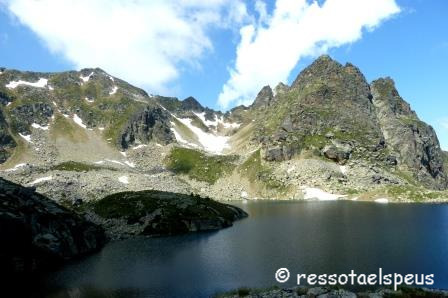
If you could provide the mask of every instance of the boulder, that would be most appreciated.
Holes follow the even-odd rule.
[[[47,270],[54,266],[71,259],[99,250],[104,244],[106,240],[104,230],[100,227],[88,221],[31,189],[19,185],[0,178],[0,235],[1,239],[0,254],[0,276],[6,276]]]
[[[322,150],[322,152],[325,157],[341,164],[345,164],[346,162],[350,157],[350,155],[351,151],[345,147],[340,147],[333,145],[326,145]]]

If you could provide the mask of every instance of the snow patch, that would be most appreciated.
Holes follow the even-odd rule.
[[[106,161],[117,164],[124,166],[124,164],[122,162],[114,160],[106,159],[104,160]]]
[[[52,101],[53,105],[57,107],[57,103],[54,101]]]
[[[303,186],[302,190],[304,194],[304,199],[307,200],[312,199],[316,199],[320,201],[324,201],[337,200],[341,198],[346,197],[346,195],[332,194],[324,191],[318,188],[304,187]]]
[[[188,146],[195,147],[195,148],[199,147],[199,146],[193,143],[191,143],[184,139],[182,137],[177,131],[175,128],[171,128],[171,130],[175,136],[176,140],[180,143],[184,144]],[[172,125],[176,125],[172,122],[171,121]]]
[[[102,131],[106,128],[103,127],[98,127],[99,130]]]
[[[386,198],[378,198],[380,199],[376,199],[375,202],[378,203],[385,204],[389,203],[389,200]]]
[[[219,117],[216,114],[215,116],[215,120],[213,121],[205,119],[205,112],[199,113],[192,112],[208,127],[213,127],[217,128],[220,123],[224,128],[236,128],[240,127],[241,124],[237,123],[233,123],[227,122],[225,121],[223,116]]]
[[[187,118],[175,118],[190,129],[197,137],[199,142],[205,150],[216,154],[220,154],[225,149],[230,148],[228,143],[229,137],[223,136],[218,136],[211,133],[206,133],[201,129],[191,124],[192,119]]]
[[[127,152],[121,151],[120,150],[120,154],[124,156],[125,158],[127,156],[126,153]]]
[[[25,163],[21,163],[16,165],[12,168],[4,170],[6,171],[4,172],[10,172],[15,171],[22,167],[26,166],[26,164]]]
[[[144,144],[142,144],[132,147],[132,150],[135,150],[148,146]]]
[[[48,85],[47,86],[50,91],[53,91],[54,89],[52,86]]]
[[[114,86],[112,90],[112,91],[109,92],[109,95],[113,95],[117,92],[118,88],[117,86]]]
[[[28,142],[30,143],[34,143],[31,141],[31,135],[24,135],[20,133],[19,134],[20,136]]]
[[[40,78],[37,82],[29,82],[20,80],[18,81],[12,81],[5,86],[10,89],[15,89],[17,86],[22,85],[26,85],[34,87],[43,88],[47,86],[47,84],[48,80],[44,78]]]
[[[85,97],[85,100],[90,103],[93,103],[94,101],[94,99],[90,99],[87,97]]]
[[[95,73],[93,72],[91,72],[88,76],[84,76],[80,75],[80,79],[85,83],[89,81],[90,77]]]
[[[118,181],[124,184],[129,184],[129,181],[127,176],[120,176],[118,179]]]
[[[81,118],[76,114],[74,114],[73,118],[74,122],[83,128],[87,128],[85,124],[83,124],[83,122]]]
[[[40,126],[40,125],[36,123],[32,123],[31,126],[34,128],[44,130],[48,130],[49,128],[49,126]]]
[[[48,176],[46,177],[42,177],[37,179],[32,182],[29,183],[29,185],[34,185],[42,182],[49,181],[53,179],[52,176]]]
[[[133,168],[135,167],[135,164],[129,161],[125,161],[124,163],[130,167]]]
[[[340,166],[340,169],[341,173],[345,175],[347,172],[347,166]]]

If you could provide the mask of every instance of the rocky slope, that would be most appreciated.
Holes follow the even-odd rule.
[[[263,87],[250,107],[240,106],[224,113],[204,107],[192,96],[181,101],[176,98],[151,95],[97,68],[58,73],[36,73],[3,69],[0,75],[0,143],[1,176],[21,184],[37,187],[39,191],[69,206],[80,200],[87,202],[121,191],[139,191],[149,189],[187,194],[193,193],[221,200],[266,198],[273,199],[343,198],[364,200],[417,201],[443,201],[448,199],[446,153],[442,152],[435,132],[430,126],[419,120],[416,114],[400,96],[391,78],[379,79],[369,84],[359,69],[350,64],[343,65],[323,55],[301,72],[291,86],[280,83],[275,88]]]
[[[67,260],[99,250],[105,243],[105,237],[104,230],[98,226],[84,219],[49,199],[37,193],[31,188],[26,188],[0,178],[0,232],[2,243],[0,250],[0,273],[2,277],[17,274],[29,273],[48,269],[53,266]]]

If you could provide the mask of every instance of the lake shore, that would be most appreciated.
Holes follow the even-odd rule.
[[[448,297],[448,290],[433,289],[425,288],[401,287],[396,291],[388,288],[381,288],[374,290],[370,290],[354,292],[342,288],[332,287],[299,287],[284,289],[275,287],[267,289],[258,289],[242,288],[222,294],[217,294],[215,298],[237,298],[241,297],[254,298],[272,298],[276,297],[289,298],[301,297],[302,298],[327,298],[331,297],[350,298],[355,298],[359,297],[366,298],[399,297]]]

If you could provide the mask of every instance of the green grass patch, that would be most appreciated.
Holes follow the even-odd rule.
[[[231,155],[207,155],[199,151],[185,148],[176,147],[171,150],[170,154],[166,159],[167,168],[172,171],[179,174],[185,174],[195,180],[207,182],[213,184],[221,177],[230,173],[234,167],[234,163],[238,157]]]
[[[391,198],[400,201],[404,201],[423,202],[431,200],[442,199],[448,198],[448,191],[437,191],[429,190],[423,187],[419,187],[411,185],[394,185],[392,186],[387,186],[383,187],[361,194],[360,197],[362,199],[374,199],[382,197]]]
[[[263,163],[261,156],[260,150],[257,150],[249,156],[245,162],[238,168],[243,177],[248,178],[250,182],[255,183],[260,183],[270,190],[275,190],[280,192],[284,192],[288,189],[283,183],[275,179],[272,169],[267,165]]]
[[[181,122],[175,118],[173,116],[173,120],[172,120],[175,124],[177,130],[185,140],[191,142],[198,143],[198,140],[196,135],[185,125]]]
[[[55,114],[54,123],[50,124],[52,125],[51,133],[52,137],[56,139],[60,137],[67,138],[76,143],[84,141],[88,138],[86,134],[83,129],[78,127],[73,121],[66,118],[60,114]]]
[[[191,124],[197,127],[206,132],[210,131],[209,130],[209,128],[203,123],[201,119],[200,120],[197,116],[193,116],[195,117],[192,117],[192,121]]]
[[[94,171],[100,170],[104,169],[115,170],[115,169],[107,167],[104,167],[96,165],[79,162],[72,161],[68,161],[56,165],[52,167],[51,168],[50,170],[71,171],[77,172]]]

